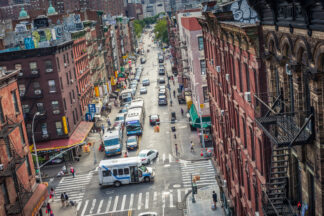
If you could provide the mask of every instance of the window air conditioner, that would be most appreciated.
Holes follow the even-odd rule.
[[[74,80],[72,79],[69,81],[72,83],[74,83]]]
[[[230,75],[227,73],[225,76],[226,80],[229,81],[230,81]]]
[[[72,99],[72,102],[75,103],[76,102],[75,99]]]
[[[47,67],[46,72],[52,72],[54,70],[52,68],[48,68]]]
[[[38,89],[33,92],[37,95],[39,95],[43,92],[39,89]]]
[[[60,112],[60,110],[53,110],[53,114],[59,114]]]
[[[220,66],[216,66],[216,70],[219,74],[221,71],[221,70]]]
[[[33,70],[30,72],[34,75],[37,75],[38,74],[38,70]]]
[[[4,167],[4,165],[2,164],[0,164],[0,171],[3,171]]]
[[[64,66],[67,67],[67,63],[64,63]]]
[[[244,97],[247,102],[251,102],[251,93],[249,92],[245,92],[244,95]]]
[[[48,138],[50,136],[47,134],[42,134],[42,138]]]

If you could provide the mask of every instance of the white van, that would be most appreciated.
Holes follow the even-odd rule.
[[[140,159],[137,157],[129,157],[127,158],[122,158],[105,160],[101,160],[99,166],[98,172],[99,180],[99,185],[113,185],[118,187],[122,184],[129,184],[134,183],[149,182],[154,180],[154,174],[152,167],[146,167],[142,165]]]
[[[122,127],[117,127],[110,130],[108,129],[106,129],[104,135],[102,136],[102,140],[104,144],[105,152],[106,156],[116,155],[117,154],[121,154],[122,150],[123,140],[123,132]]]

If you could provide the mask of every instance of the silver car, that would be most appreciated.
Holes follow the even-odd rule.
[[[140,90],[140,94],[147,94],[147,89],[144,87],[143,86]]]

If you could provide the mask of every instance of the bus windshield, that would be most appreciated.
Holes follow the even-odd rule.
[[[123,103],[127,102],[131,102],[132,99],[130,95],[129,97],[124,97],[122,100],[122,102],[125,102]]]
[[[127,130],[128,131],[132,131],[141,130],[141,126],[138,122],[138,124],[129,124],[126,126]]]
[[[117,138],[113,138],[115,139],[105,140],[104,143],[105,146],[111,146],[120,144],[119,143],[119,139]]]

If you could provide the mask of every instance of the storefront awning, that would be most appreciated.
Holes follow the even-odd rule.
[[[192,126],[196,128],[200,128],[201,126],[200,122],[200,118],[194,105],[195,104],[192,104],[189,111],[190,116],[192,124]],[[203,128],[210,127],[211,125],[211,120],[210,116],[202,116],[202,124]]]
[[[47,187],[45,184],[39,184],[28,201],[24,207],[24,215],[27,215],[34,216],[38,215],[40,209],[47,198],[48,194]]]
[[[81,121],[71,136],[67,139],[52,140],[48,142],[40,143],[37,144],[37,152],[44,151],[49,151],[53,150],[64,149],[72,147],[82,143],[85,140],[94,124],[95,123],[91,122]],[[33,148],[31,148],[31,151],[33,151]]]

